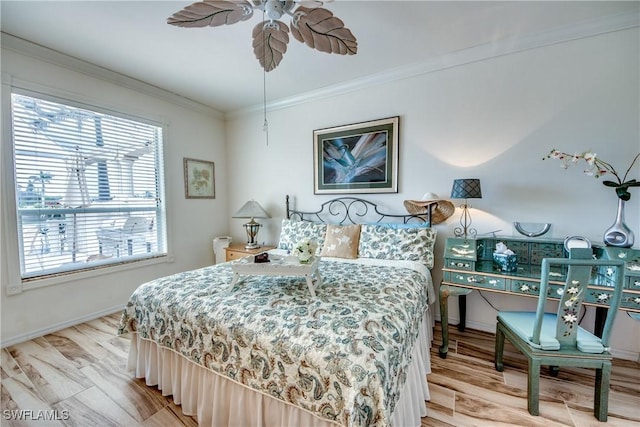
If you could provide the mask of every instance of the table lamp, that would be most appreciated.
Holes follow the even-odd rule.
[[[247,243],[245,247],[247,249],[256,249],[260,247],[256,240],[257,235],[261,225],[253,219],[256,218],[272,218],[262,207],[259,203],[252,199],[244,204],[233,216],[233,218],[250,218],[250,221],[244,224],[247,235]]]
[[[482,198],[480,180],[478,179],[454,179],[453,186],[451,192],[451,199],[465,199],[465,202],[460,206],[463,211],[460,220],[461,227],[456,227],[453,234],[457,237],[462,237],[466,239],[469,235],[474,239],[478,231],[470,227],[472,221],[470,216],[469,209],[470,207],[467,202],[467,199],[472,198]]]

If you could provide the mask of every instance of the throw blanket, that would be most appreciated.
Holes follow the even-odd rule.
[[[406,379],[406,374],[423,316],[433,292],[429,271],[420,263],[372,260],[346,262],[331,258],[322,260],[319,268],[324,282],[317,290],[317,298],[312,298],[303,279],[294,277],[250,276],[228,290],[233,274],[229,262],[158,279],[140,286],[131,297],[122,316],[119,334],[135,331],[142,337],[177,352],[186,358],[236,382],[302,408],[316,415],[345,425],[364,426],[388,425]]]

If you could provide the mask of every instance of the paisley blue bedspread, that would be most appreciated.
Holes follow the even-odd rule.
[[[124,311],[118,333],[137,332],[143,338],[155,341],[158,345],[174,350],[188,359],[236,382],[307,410],[318,416],[344,425],[363,426],[385,426],[391,424],[391,416],[404,385],[412,352],[429,299],[431,280],[428,270],[417,263],[380,261],[366,263],[344,262],[331,258],[322,260],[319,268],[324,282],[317,290],[316,298],[311,297],[303,278],[287,277],[252,276],[228,289],[232,276],[230,262],[161,278],[142,285],[132,295]],[[407,267],[414,263],[416,269]]]

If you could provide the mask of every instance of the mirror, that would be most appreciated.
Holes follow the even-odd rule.
[[[584,237],[580,236],[570,236],[565,239],[564,245],[565,250],[568,254],[572,248],[592,248],[590,240]]]

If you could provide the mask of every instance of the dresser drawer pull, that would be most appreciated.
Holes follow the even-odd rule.
[[[458,262],[452,261],[451,263],[450,261],[450,266],[454,267],[465,268],[470,268],[470,264],[468,263]]]

